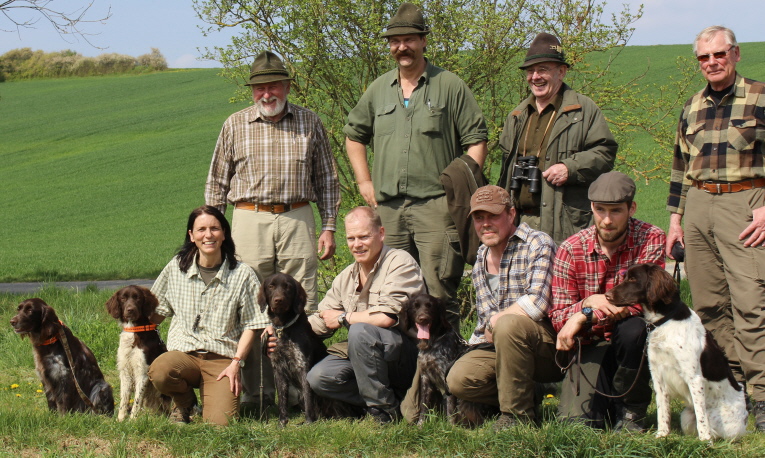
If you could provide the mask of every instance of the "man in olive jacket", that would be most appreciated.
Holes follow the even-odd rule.
[[[503,152],[502,170],[499,185],[513,193],[521,214],[520,221],[553,237],[557,245],[578,231],[592,225],[592,215],[587,194],[589,185],[602,174],[612,170],[618,146],[601,111],[591,99],[576,92],[562,82],[569,66],[558,38],[547,33],[540,33],[532,42],[522,65],[532,94],[510,113],[506,120],[500,139],[500,147]]]

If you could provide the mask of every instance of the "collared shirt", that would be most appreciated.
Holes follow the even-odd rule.
[[[499,288],[494,293],[489,287],[486,277],[485,261],[489,247],[481,245],[478,252],[477,260],[472,272],[472,279],[476,294],[477,325],[470,339],[471,344],[485,341],[485,326],[491,317],[517,303],[534,321],[540,321],[546,318],[547,311],[550,306],[552,262],[556,247],[551,237],[543,232],[533,230],[525,223],[521,223],[508,241],[500,261]]]
[[[262,117],[257,107],[251,106],[232,115],[225,121],[215,148],[205,189],[205,202],[225,212],[227,203],[250,202],[261,204],[290,204],[308,201],[316,202],[322,221],[322,230],[335,230],[337,214],[341,196],[335,162],[323,124],[315,112],[287,102],[287,111],[284,117],[274,123]]]
[[[487,140],[488,136],[485,120],[472,93],[465,83],[452,73],[427,63],[425,70],[405,107],[397,68],[385,74],[372,83],[349,114],[343,131],[349,139],[366,145],[371,143],[374,151],[374,161],[372,175],[377,202],[382,202],[401,196],[423,199],[445,195],[439,179],[441,172],[469,146]]]
[[[202,350],[233,358],[242,332],[246,329],[264,329],[270,322],[266,314],[261,312],[256,302],[260,284],[253,269],[240,261],[232,271],[225,260],[214,279],[207,286],[202,279],[196,261],[189,268],[187,274],[180,271],[177,255],[168,263],[154,283],[152,291],[160,301],[156,313],[166,317],[172,317],[168,334],[167,349],[186,352]]]
[[[556,254],[553,269],[552,293],[553,307],[549,314],[554,328],[558,333],[572,315],[581,311],[584,299],[595,294],[604,294],[619,283],[624,277],[628,268],[633,265],[645,263],[655,263],[663,268],[665,264],[665,234],[660,228],[630,217],[625,241],[620,245],[609,260],[598,242],[596,227],[592,226],[575,234],[562,243]],[[608,322],[601,311],[595,310],[594,315],[598,320],[597,324],[583,331],[589,337],[594,335],[608,338],[613,328],[613,323]],[[638,305],[627,307],[631,316],[642,315],[642,308]]]
[[[360,289],[360,265],[355,262],[343,270],[335,279],[318,307],[319,311],[332,309],[348,312],[360,312],[368,310],[372,313],[385,313],[400,316],[404,302],[412,295],[426,292],[424,282],[419,265],[411,255],[405,251],[384,246],[378,259],[369,274],[366,283]],[[321,318],[316,314],[308,317],[313,329],[318,335],[323,336],[331,332]]]
[[[692,180],[703,181],[731,182],[765,177],[765,84],[737,75],[731,92],[723,98],[718,106],[709,95],[709,85],[689,99],[684,106],[677,129],[667,209],[673,213],[683,214],[686,196]]]
[[[548,168],[545,153],[553,124],[561,108],[563,97],[563,86],[554,99],[539,113],[536,103],[531,103],[526,106],[529,113],[524,130],[522,149],[519,153],[519,158],[525,156],[536,156],[538,160],[538,166],[541,180],[541,172]],[[521,183],[521,190],[518,197],[519,208],[538,210],[541,206],[541,193],[532,194],[529,190],[529,181]]]

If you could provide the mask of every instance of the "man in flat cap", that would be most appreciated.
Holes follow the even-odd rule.
[[[643,420],[651,400],[650,374],[646,363],[640,369],[646,338],[646,329],[640,306],[616,307],[607,300],[605,293],[620,282],[630,266],[643,263],[654,263],[664,268],[665,235],[662,229],[632,218],[638,206],[634,203],[635,182],[624,173],[613,171],[602,175],[590,186],[588,194],[595,224],[571,236],[559,246],[554,262],[552,289],[553,307],[549,314],[557,333],[557,350],[575,352],[582,344],[581,365],[569,369],[563,385],[558,414],[563,418],[582,421],[597,429],[611,426],[618,430],[638,431],[643,429]],[[627,392],[635,381],[635,387],[623,398],[610,399],[595,393],[587,382],[579,382],[585,378],[596,385],[597,390],[608,395],[619,395]],[[585,377],[578,377],[580,367]]]
[[[329,259],[335,252],[334,232],[340,200],[340,188],[335,164],[326,131],[318,115],[307,109],[287,102],[292,78],[280,58],[269,50],[258,55],[252,65],[248,85],[252,89],[253,105],[230,116],[223,125],[213,155],[205,190],[205,202],[225,212],[228,203],[233,204],[232,233],[241,260],[254,268],[261,282],[276,271],[289,274],[302,284],[308,294],[307,308],[315,308],[317,296],[316,277],[318,264],[314,214],[310,202],[316,202],[322,223],[318,243],[319,260]],[[250,352],[244,368],[242,405],[256,401],[259,385],[259,347]],[[265,395],[272,400],[274,390],[270,364],[264,360]]]
[[[520,219],[535,229],[548,233],[558,244],[574,233],[591,225],[592,215],[587,195],[588,186],[601,174],[612,170],[618,146],[600,109],[591,99],[576,92],[563,82],[569,66],[559,39],[548,33],[539,33],[531,43],[524,62],[520,67],[525,73],[531,94],[507,116],[500,139],[500,145],[503,155],[499,185],[512,192],[520,211]]]
[[[551,269],[556,246],[549,235],[532,229],[526,224],[515,225],[515,209],[510,195],[502,187],[490,185],[479,188],[471,197],[471,218],[482,244],[478,251],[477,260],[472,272],[472,279],[476,294],[477,325],[469,341],[475,348],[455,362],[447,377],[448,390],[461,399],[499,407],[501,415],[494,425],[495,431],[507,429],[521,423],[537,423],[541,421],[537,414],[538,400],[534,396],[535,384],[557,382],[563,377],[555,362],[555,334],[547,315],[551,302]]]
[[[448,302],[451,323],[459,323],[459,310],[454,298],[463,273],[464,261],[460,253],[459,236],[448,211],[445,192],[439,180],[440,173],[454,160],[466,153],[478,168],[482,167],[487,153],[486,142],[488,136],[484,117],[470,89],[455,75],[430,63],[424,56],[429,31],[421,11],[412,3],[403,3],[393,17],[382,36],[387,39],[391,55],[397,62],[397,67],[374,81],[348,115],[348,121],[344,128],[347,152],[362,196],[368,204],[379,212],[386,230],[386,245],[406,250],[420,263],[429,293]],[[367,145],[371,145],[374,152],[374,165],[371,175],[367,155]]]

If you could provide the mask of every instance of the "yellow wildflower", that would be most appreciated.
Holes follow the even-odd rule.
[[[17,384],[13,384],[9,387],[12,389],[15,389],[19,387],[19,385]]]

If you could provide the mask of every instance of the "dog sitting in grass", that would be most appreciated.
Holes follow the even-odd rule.
[[[160,354],[165,353],[167,349],[157,330],[157,325],[151,322],[150,318],[158,306],[158,300],[147,288],[131,285],[118,290],[106,303],[107,312],[120,323],[122,330],[117,357],[117,365],[120,375],[120,405],[118,413],[118,421],[124,420],[129,412],[132,419],[142,410],[148,409],[165,415],[169,414],[171,402],[170,397],[161,395],[150,381],[148,375],[148,369],[151,364]],[[131,409],[129,401],[132,396],[134,401]]]
[[[114,402],[112,388],[106,381],[91,350],[61,322],[53,308],[39,298],[32,298],[21,302],[18,307],[17,314],[9,321],[15,332],[22,337],[29,337],[33,347],[36,372],[42,383],[47,400],[49,409],[63,414],[69,412],[89,412],[110,415],[114,413]]]

